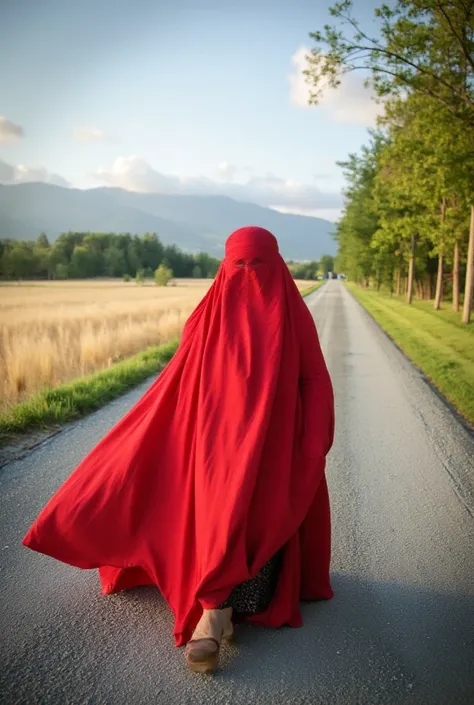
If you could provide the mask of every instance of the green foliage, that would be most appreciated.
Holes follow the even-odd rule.
[[[45,233],[41,233],[37,239],[36,244],[39,249],[43,249],[45,250],[49,249],[50,246],[48,238],[46,234]]]
[[[383,136],[379,133],[372,133],[370,146],[363,148],[360,155],[350,154],[347,162],[340,162],[347,182],[347,187],[345,191],[346,201],[345,208],[341,219],[338,224],[337,235],[339,246],[337,261],[339,270],[345,272],[350,279],[360,282],[367,282],[374,274],[376,269],[375,254],[371,247],[374,236],[378,230],[380,217],[374,199],[374,189],[375,179],[379,166],[378,162],[385,143]]]
[[[327,282],[324,281],[320,281],[310,286],[306,289],[301,292],[302,297],[304,298],[315,292]]]
[[[305,280],[316,280],[320,269],[320,263],[316,261],[297,263],[290,261],[287,264],[290,271],[294,279]]]
[[[313,88],[311,101],[317,103],[327,82],[332,87],[338,87],[345,72],[357,70],[369,72],[369,80],[379,97],[417,94],[425,96],[450,113],[453,118],[468,128],[474,127],[474,12],[472,3],[464,0],[451,0],[444,2],[437,0],[396,0],[389,5],[383,4],[374,10],[376,28],[368,35],[353,13],[353,1],[343,0],[334,4],[330,10],[336,24],[310,34],[315,43],[309,58],[308,80]]]
[[[324,275],[326,275],[331,272],[334,272],[334,257],[327,255],[323,255],[321,258],[319,268],[320,272]]]
[[[472,392],[474,385],[474,328],[461,325],[456,315],[446,311],[436,312],[425,302],[416,302],[412,307],[406,306],[400,298],[388,296],[349,285],[352,293],[392,338],[445,396],[461,413],[470,423],[474,425],[474,396]]]
[[[7,279],[55,279],[106,277],[129,277],[141,281],[146,277],[153,278],[155,272],[162,263],[172,270],[177,278],[190,278],[199,269],[203,278],[214,278],[220,265],[219,260],[204,253],[200,253],[195,255],[183,252],[174,245],[164,245],[155,233],[148,233],[141,238],[135,235],[108,233],[80,233],[68,232],[60,235],[51,246],[46,235],[42,233],[35,242],[0,240],[0,277]]]
[[[173,277],[173,273],[171,269],[164,264],[160,264],[160,266],[156,269],[155,274],[155,281],[156,285],[166,287]]]
[[[54,278],[59,280],[66,279],[69,277],[69,270],[67,265],[62,263],[58,263],[55,267],[54,272]]]
[[[366,85],[372,85],[379,100],[384,101],[387,116],[381,123],[389,126],[390,145],[377,163],[377,171],[371,191],[380,228],[368,238],[375,251],[372,258],[365,249],[362,269],[373,269],[379,287],[383,278],[391,278],[396,267],[399,273],[405,260],[409,258],[408,299],[411,303],[413,275],[420,275],[420,261],[436,254],[439,264],[437,278],[435,307],[439,309],[443,288],[443,275],[447,249],[463,239],[462,230],[466,215],[465,200],[471,208],[472,218],[468,251],[474,253],[473,129],[474,125],[474,6],[471,0],[394,0],[375,9],[375,28],[368,34],[354,15],[352,0],[340,0],[329,9],[336,23],[310,34],[315,43],[308,58],[309,65],[305,73],[312,90],[310,102],[317,104],[327,87],[338,88],[345,73],[361,70],[366,74]],[[471,316],[471,301],[474,294],[474,256],[467,255],[463,320],[467,324]],[[340,234],[349,227],[350,215],[347,208]],[[460,281],[456,268],[455,281]]]
[[[433,296],[436,275],[440,294],[447,290],[446,268],[453,266],[455,246],[459,248],[462,268],[451,275],[459,282],[465,274],[469,228],[469,207],[474,187],[474,144],[459,121],[453,120],[449,112],[421,94],[413,94],[402,100],[396,97],[387,103],[380,131],[371,133],[371,143],[357,155],[350,155],[349,160],[342,165],[347,182],[345,209],[338,224],[337,237],[339,243],[338,268],[346,272],[351,280],[367,285],[374,282],[378,287],[385,285],[392,291],[396,288],[395,280],[402,281],[406,276],[413,256],[414,285],[423,296]],[[439,308],[441,297],[435,305]]]

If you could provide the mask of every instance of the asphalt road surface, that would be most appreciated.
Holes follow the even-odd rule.
[[[314,704],[361,705],[389,704],[454,705],[474,704],[474,439],[338,281],[331,282],[307,301],[316,319],[337,395],[337,436],[328,467],[333,516],[333,583],[336,595],[333,601],[303,605],[304,628],[271,630],[247,626],[238,627],[236,645],[224,649],[221,671],[213,678],[193,675],[185,669],[182,650],[173,646],[171,614],[157,590],[149,587],[108,597],[100,596],[96,572],[76,570],[22,548],[19,541],[42,506],[88,451],[142,394],[146,385],[79,422],[0,471],[1,610],[0,695],[1,703],[45,705],[158,705]]]

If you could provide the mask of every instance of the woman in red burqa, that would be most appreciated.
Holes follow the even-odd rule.
[[[280,254],[275,236],[259,227],[238,229],[227,241],[225,258],[213,285],[186,324],[178,352],[142,398],[90,453],[46,505],[22,542],[25,546],[82,569],[98,568],[103,592],[107,594],[147,584],[156,584],[174,613],[176,645],[186,644],[187,663],[193,671],[208,672],[216,669],[221,641],[233,635],[232,616],[272,627],[302,625],[299,600],[330,598],[330,514],[324,462],[332,443],[334,427],[333,391],[312,318]]]

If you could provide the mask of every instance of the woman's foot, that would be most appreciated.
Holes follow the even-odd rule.
[[[218,666],[220,646],[222,641],[230,641],[233,637],[232,608],[222,609],[204,610],[202,617],[195,630],[192,638],[186,647],[186,659],[188,667],[194,672],[206,674],[214,673]]]

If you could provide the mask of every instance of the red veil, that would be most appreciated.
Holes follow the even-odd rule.
[[[332,387],[311,316],[279,252],[275,237],[259,227],[237,230],[227,241],[225,259],[212,287],[187,322],[177,354],[142,398],[88,455],[47,504],[22,541],[28,547],[83,569],[99,568],[104,594],[147,584],[156,584],[174,612],[176,645],[187,642],[204,608],[216,608],[226,600],[233,587],[254,576],[280,548],[286,547],[277,590],[267,611],[250,619],[269,626],[300,625],[299,599],[331,598],[332,592],[329,580],[330,542],[329,504],[325,474],[325,458],[333,441],[334,419]]]

